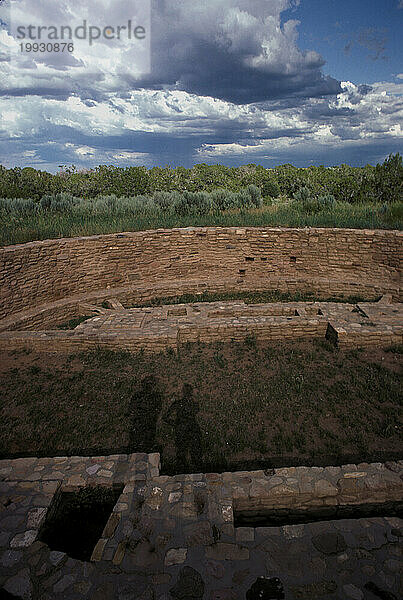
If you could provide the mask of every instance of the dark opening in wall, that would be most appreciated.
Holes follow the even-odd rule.
[[[39,533],[39,540],[48,545],[51,549],[64,552],[73,558],[83,561],[89,561],[95,546],[100,538],[114,506],[123,490],[123,484],[112,488],[107,488],[102,486],[81,488],[76,492],[62,492],[57,495],[48,513],[48,517]]]
[[[4,589],[0,589],[0,600],[20,600],[21,598],[21,596],[17,596],[13,594],[10,593]]]
[[[246,270],[244,269],[239,269],[239,275],[244,276],[246,274]]]
[[[245,257],[245,261],[248,262],[253,262],[255,260],[254,257]]]
[[[266,260],[267,262],[267,257],[261,257],[261,261],[265,262]]]
[[[295,256],[290,256],[290,263],[296,263],[296,259],[297,260]]]
[[[287,525],[303,524],[321,521],[348,519],[370,518],[375,517],[392,517],[396,516],[400,518],[403,516],[403,502],[388,502],[384,503],[338,506],[332,506],[314,507],[303,509],[284,509],[238,510],[234,507],[234,527],[277,527]]]

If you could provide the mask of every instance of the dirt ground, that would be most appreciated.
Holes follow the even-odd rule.
[[[179,351],[149,356],[99,351],[72,356],[26,352],[0,353],[0,456],[77,454],[88,455],[131,451],[161,451],[164,472],[221,470],[292,464],[326,464],[402,457],[401,417],[403,357],[399,348],[388,351],[378,349],[347,352],[336,350],[325,342],[269,345],[250,341],[243,344],[188,345]]]

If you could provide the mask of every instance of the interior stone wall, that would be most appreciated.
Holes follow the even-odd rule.
[[[211,291],[272,290],[276,289],[286,292],[312,292],[319,297],[358,295],[373,297],[389,293],[395,301],[401,299],[400,282],[403,233],[396,231],[310,228],[300,229],[274,228],[216,227],[145,231],[33,242],[0,248],[0,320],[22,311],[32,310],[63,299],[104,290],[109,295],[116,289],[120,291],[120,296],[143,299],[147,297]]]

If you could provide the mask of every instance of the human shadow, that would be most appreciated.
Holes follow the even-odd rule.
[[[143,378],[139,388],[133,396],[129,414],[130,424],[129,443],[132,451],[149,453],[157,451],[156,442],[157,423],[163,404],[163,395],[160,384],[157,378],[151,375]]]
[[[197,414],[199,410],[199,406],[193,395],[193,387],[185,382],[179,399],[175,399],[166,411],[165,421],[174,428],[174,437],[176,449],[176,468],[177,472],[187,472],[201,465],[203,453],[201,431],[197,419]]]

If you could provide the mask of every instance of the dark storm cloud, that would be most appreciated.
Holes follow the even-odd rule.
[[[114,70],[94,72],[94,64],[83,65],[83,58],[78,61],[67,55],[61,68],[37,68],[31,57],[19,57],[18,62],[10,65],[10,77],[4,80],[0,93],[12,95],[39,95],[61,97],[70,91],[84,98],[102,99],[104,95],[114,91],[121,93],[136,89],[179,89],[190,93],[217,98],[239,104],[252,103],[289,96],[302,97],[316,97],[341,93],[340,82],[328,76],[324,76],[321,70],[326,61],[314,51],[303,52],[298,47],[297,21],[291,20],[283,22],[281,18],[284,10],[299,3],[294,0],[207,0],[198,3],[188,0],[153,0],[151,40],[152,50],[152,65],[151,74],[140,78],[132,73],[126,52],[118,45],[107,47]],[[58,4],[57,9],[60,14],[62,5]]]
[[[192,93],[214,97],[240,104],[255,102],[292,95],[313,97],[340,93],[341,89],[338,80],[322,75],[323,59],[315,52],[302,52],[297,48],[296,22],[291,20],[281,25],[281,11],[290,6],[290,2],[279,0],[264,3],[239,0],[206,0],[203,4],[204,11],[201,16],[197,3],[179,1],[168,3],[163,0],[157,0],[153,14],[152,75],[138,83],[146,87],[158,89],[164,86],[171,86]]]
[[[154,0],[152,76],[134,79],[127,57],[120,47],[111,47],[106,56],[107,66],[96,74],[84,67],[70,65],[64,72],[34,66],[32,59],[15,64],[0,62],[3,91],[0,103],[3,118],[0,130],[0,154],[5,165],[29,164],[55,170],[58,164],[75,164],[86,168],[100,164],[137,165],[189,165],[199,162],[234,164],[262,163],[268,166],[275,163],[314,161],[330,163],[355,161],[358,155],[378,158],[387,146],[393,151],[401,140],[402,84],[382,83],[358,86],[348,82],[341,83],[322,74],[323,60],[315,51],[302,52],[298,46],[298,21],[282,21],[283,11],[292,5],[291,0]],[[366,36],[360,38],[375,54],[379,50]]]

